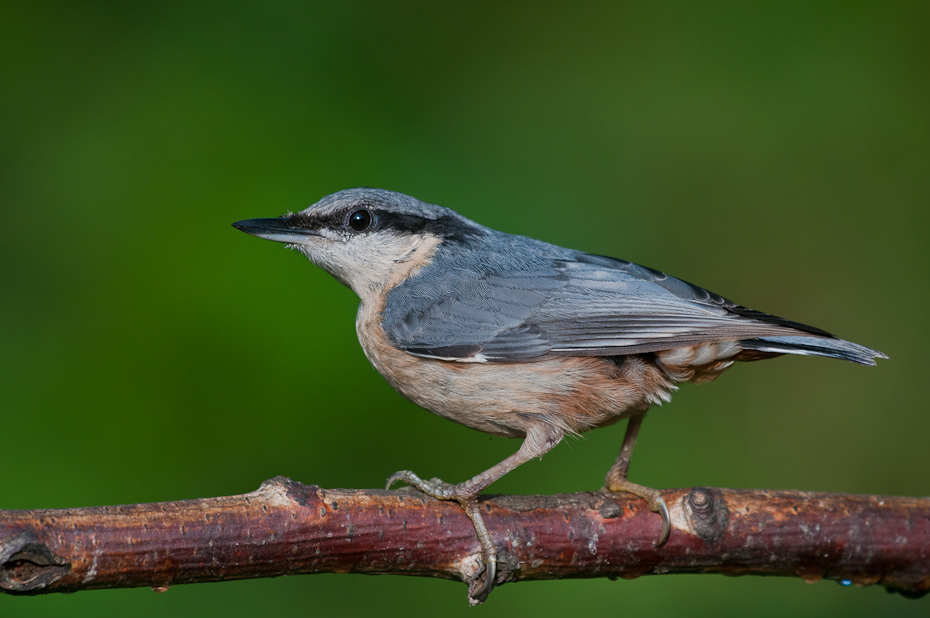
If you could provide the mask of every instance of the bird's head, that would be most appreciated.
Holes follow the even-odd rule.
[[[356,188],[331,194],[303,211],[276,218],[251,219],[236,222],[232,225],[243,232],[265,239],[283,243],[301,253],[355,291],[363,299],[393,286],[427,263],[438,248],[448,242],[463,242],[486,233],[484,228],[444,207],[424,203],[404,194],[378,189]]]

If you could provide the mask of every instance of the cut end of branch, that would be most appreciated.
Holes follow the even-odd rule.
[[[11,593],[21,593],[26,594],[39,591],[67,574],[71,568],[70,563],[55,554],[45,545],[26,532],[12,538],[0,540],[0,588]]]

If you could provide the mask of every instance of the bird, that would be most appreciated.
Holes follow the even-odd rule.
[[[478,507],[478,496],[485,488],[525,462],[542,456],[568,437],[629,419],[619,454],[607,474],[603,490],[635,494],[663,519],[657,548],[666,543],[671,531],[669,511],[660,491],[631,482],[627,476],[634,446],[648,408],[668,401],[680,382],[711,382],[736,362],[759,360],[787,354],[826,356],[869,366],[887,355],[813,327],[745,307],[705,289],[630,261],[582,252],[484,227],[450,209],[385,189],[355,188],[332,193],[299,213],[233,222],[237,230],[294,248],[356,293],[360,300],[356,321],[357,336],[368,360],[393,388],[415,404],[440,416],[491,435],[523,439],[515,454],[458,485],[421,477],[406,469],[389,476],[387,488],[401,481],[436,499],[457,501],[474,524],[484,567],[476,576],[468,593],[472,602],[482,602],[495,584],[497,551]]]

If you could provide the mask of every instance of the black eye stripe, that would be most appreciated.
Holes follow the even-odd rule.
[[[434,219],[415,214],[393,211],[375,204],[356,204],[349,209],[324,214],[300,212],[284,217],[293,228],[313,230],[327,229],[339,232],[381,232],[411,234],[432,234],[452,242],[465,243],[474,237],[480,236],[484,233],[473,224],[450,215],[442,215]],[[361,226],[365,219],[367,213],[367,225]]]

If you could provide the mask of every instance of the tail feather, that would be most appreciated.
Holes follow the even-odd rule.
[[[802,336],[776,336],[772,337],[762,337],[739,341],[742,349],[770,353],[809,355],[823,356],[845,360],[864,365],[874,366],[876,358],[888,359],[888,356],[881,352],[858,344],[840,339],[822,337]]]

